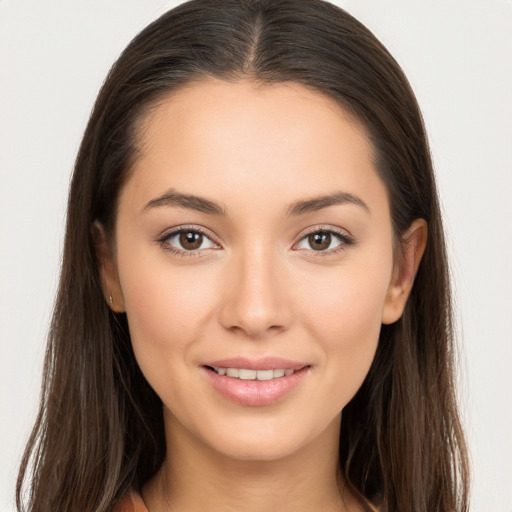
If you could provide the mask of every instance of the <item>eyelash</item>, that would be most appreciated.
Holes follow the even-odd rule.
[[[168,243],[170,239],[183,233],[192,233],[199,234],[207,239],[216,246],[220,246],[212,237],[199,227],[188,227],[184,226],[166,233],[155,241],[160,244],[164,250],[168,251],[180,257],[187,257],[196,256],[206,249],[191,250],[177,249]],[[333,236],[339,240],[340,244],[333,249],[316,251],[313,249],[308,249],[314,257],[323,257],[337,253],[346,249],[347,246],[354,245],[355,241],[351,236],[344,232],[331,228],[324,228],[318,227],[302,235],[298,242],[292,247],[296,248],[303,240],[312,235],[319,234],[328,234]],[[298,250],[308,250],[306,249],[295,249]]]
[[[300,241],[293,245],[295,247],[308,237],[317,234],[327,234],[336,237],[340,243],[334,248],[329,250],[317,251],[313,249],[307,250],[315,257],[326,257],[330,255],[336,254],[346,249],[347,247],[355,244],[355,240],[350,235],[343,231],[332,228],[315,227],[300,237]]]
[[[204,250],[193,250],[177,249],[167,242],[174,237],[183,233],[192,233],[199,234],[211,241],[212,244],[219,246],[219,244],[212,239],[212,237],[199,227],[188,227],[184,226],[166,233],[157,239],[156,242],[160,244],[164,250],[168,251],[179,257],[185,257],[196,256]]]

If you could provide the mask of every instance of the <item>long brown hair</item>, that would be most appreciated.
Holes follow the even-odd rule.
[[[112,68],[98,96],[77,157],[70,192],[61,279],[49,336],[39,414],[22,461],[17,488],[17,506],[22,511],[108,511],[127,490],[139,487],[157,471],[166,455],[161,402],[144,378],[135,362],[125,315],[112,313],[104,301],[91,228],[98,220],[112,237],[118,194],[136,157],[137,128],[143,115],[163,97],[200,77],[213,76],[226,80],[249,79],[265,83],[294,81],[335,99],[364,125],[375,150],[377,171],[388,188],[395,239],[399,240],[414,219],[423,218],[428,222],[428,244],[402,318],[392,325],[383,325],[375,359],[363,386],[343,411],[339,459],[348,486],[365,501],[379,504],[382,511],[429,512],[463,511],[468,509],[468,463],[464,439],[457,411],[454,383],[454,352],[449,277],[442,224],[430,155],[422,118],[410,87],[397,63],[371,32],[343,10],[320,0],[193,0],[173,9],[146,28],[129,45]]]

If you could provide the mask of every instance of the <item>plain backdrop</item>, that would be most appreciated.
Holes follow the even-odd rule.
[[[383,41],[408,75],[423,110],[432,147],[449,240],[462,354],[460,393],[473,464],[473,512],[512,512],[512,342],[511,338],[512,296],[512,4],[511,0],[342,0],[336,2],[362,21]],[[35,416],[45,339],[57,282],[61,252],[67,190],[73,162],[93,101],[110,65],[133,36],[149,22],[178,2],[159,0],[0,0],[0,511],[13,512],[14,481],[22,449]]]

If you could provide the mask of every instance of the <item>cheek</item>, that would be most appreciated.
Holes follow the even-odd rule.
[[[382,314],[390,277],[391,257],[381,265],[354,267],[348,266],[339,268],[325,276],[317,275],[308,283],[309,293],[309,300],[303,303],[304,323],[313,338],[317,340],[321,346],[326,372],[325,377],[341,401],[339,405],[343,407],[355,394],[364,380],[372,363],[378,343],[381,326]],[[307,296],[302,292],[301,297]]]
[[[380,328],[383,308],[391,277],[392,265],[392,257],[386,257],[378,261],[357,261],[355,257],[353,262],[349,261],[344,265],[308,276],[303,282],[305,288],[297,295],[304,299],[302,307],[312,329],[318,328],[325,332],[329,338],[350,339],[359,333],[363,335],[366,331],[376,325]]]
[[[375,331],[372,327],[376,325],[380,327],[382,311],[385,295],[385,287],[372,286],[374,282],[354,279],[354,275],[337,282],[332,280],[328,283],[330,289],[325,292],[324,287],[320,287],[315,294],[316,300],[310,302],[309,307],[311,324],[325,332],[328,339],[335,339],[339,341],[348,340],[362,336],[368,331]]]
[[[194,270],[174,267],[165,263],[166,255],[152,259],[140,259],[132,252],[127,260],[119,262],[119,271],[132,343],[137,360],[147,377],[160,367],[164,368],[186,360],[189,347],[197,337],[204,324],[208,322],[214,309],[215,296],[213,279],[210,274],[199,269]]]

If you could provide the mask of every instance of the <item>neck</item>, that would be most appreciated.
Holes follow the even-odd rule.
[[[337,417],[321,436],[292,454],[273,460],[239,460],[220,454],[193,437],[179,425],[173,424],[171,428],[166,424],[167,457],[158,474],[143,487],[143,497],[151,512],[206,510],[245,511],[277,510],[298,512],[316,510],[340,512],[358,510],[354,500],[346,490],[342,493],[343,484],[338,465],[338,449],[340,421]]]

